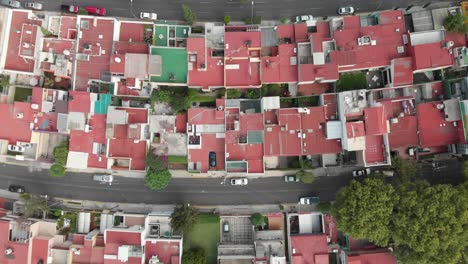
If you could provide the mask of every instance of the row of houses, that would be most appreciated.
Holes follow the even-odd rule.
[[[0,69],[17,83],[21,81],[33,87],[31,96],[24,102],[13,101],[14,89],[10,88],[2,96],[2,121],[9,125],[0,130],[3,154],[7,153],[7,146],[31,143],[35,147],[27,157],[35,160],[45,156],[50,142],[61,135],[69,136],[69,156],[66,167],[79,169],[94,168],[144,171],[144,157],[154,138],[166,134],[168,127],[160,124],[169,117],[151,115],[151,105],[139,99],[148,98],[158,85],[188,86],[208,91],[218,87],[237,89],[258,88],[266,84],[286,84],[290,95],[301,93],[318,96],[314,105],[298,106],[283,106],[279,97],[266,97],[259,100],[240,100],[218,99],[214,108],[191,108],[186,116],[178,116],[168,125],[171,139],[186,142],[186,146],[178,146],[177,155],[188,155],[188,170],[194,172],[222,171],[236,173],[262,174],[267,169],[278,167],[284,157],[303,156],[325,166],[338,164],[344,159],[363,166],[389,165],[392,149],[404,155],[409,147],[431,148],[432,152],[445,151],[447,144],[465,144],[464,97],[453,98],[438,77],[442,68],[455,67],[460,70],[467,64],[466,35],[447,32],[440,21],[459,9],[444,9],[428,10],[430,28],[418,28],[418,12],[406,16],[401,10],[383,11],[370,14],[313,20],[307,23],[287,24],[268,27],[250,26],[227,26],[208,22],[202,28],[168,23],[118,20],[114,18],[66,15],[49,15],[43,18],[31,11],[3,9],[5,23],[2,36],[4,47],[0,62]],[[366,77],[371,89],[327,94],[341,73],[366,70]],[[216,153],[216,162],[210,166],[208,159],[211,152]]]

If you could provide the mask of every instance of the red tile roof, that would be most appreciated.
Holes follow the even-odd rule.
[[[121,42],[114,42],[114,52],[118,54],[134,53],[139,54],[148,54],[149,52],[149,48],[148,44],[144,43],[132,42],[119,41]]]
[[[35,48],[37,28],[35,25],[42,25],[40,20],[27,19],[31,11],[21,10],[12,10],[11,26],[8,38],[8,45],[4,50],[6,54],[5,69],[10,70],[26,72],[34,72],[35,60],[33,59],[22,57],[22,55],[26,55],[27,57],[33,57]],[[26,48],[29,52],[26,54]],[[24,47],[28,46],[28,48]]]
[[[108,144],[109,148],[108,157],[111,158],[127,158],[131,159],[130,168],[132,170],[145,170],[145,165],[144,160],[146,155],[147,149],[147,142],[143,140],[137,142],[132,139],[110,139]]]
[[[361,121],[358,121],[354,122],[347,122],[346,125],[347,137],[350,138],[360,137],[365,136],[365,126],[363,122]]]
[[[373,164],[378,164],[383,163],[387,160],[386,159],[384,144],[384,140],[382,135],[367,135],[365,138],[365,161],[366,165]]]
[[[283,39],[287,38],[291,40],[292,43],[296,42],[295,41],[295,28],[294,30],[295,25],[293,24],[281,24],[276,27],[277,38],[279,39]]]
[[[49,239],[37,237],[34,237],[32,240],[31,261],[30,263],[37,263],[41,260],[44,262],[46,262],[48,258],[49,248]]]
[[[119,41],[143,42],[143,36],[145,29],[145,25],[153,25],[151,24],[145,23],[138,21],[133,21],[131,22],[121,22],[120,25],[119,37]]]
[[[224,124],[224,115],[220,118],[216,118],[216,114],[218,110],[211,108],[189,108],[188,111],[188,123],[197,125],[204,124]],[[220,111],[223,112],[224,114],[224,111]]]
[[[395,58],[407,56],[406,46],[403,45],[403,40],[402,35],[406,34],[403,13],[399,10],[394,11],[388,11],[380,12],[380,24],[372,26],[362,27],[360,24],[360,16],[350,16],[344,17],[344,26],[343,30],[335,31],[333,36],[336,41],[337,48],[339,49],[338,62],[340,71],[347,71],[361,69],[372,68],[390,65],[390,61]],[[371,40],[375,41],[375,45],[358,45],[358,38],[364,36],[370,36]],[[397,49],[400,45],[404,48],[403,52],[399,53]]]
[[[28,253],[29,243],[24,243],[14,242],[9,240],[9,225],[10,225],[9,221],[0,220],[0,248],[3,250],[10,248],[13,250],[13,257],[7,257],[4,253],[0,254],[0,263],[5,264],[9,264],[28,263]]]
[[[318,22],[316,25],[316,32],[310,34],[310,35],[312,42],[312,52],[321,52],[324,50],[323,49],[322,45],[323,41],[330,40],[330,27],[329,22]]]
[[[188,85],[192,87],[199,87],[206,88],[211,87],[224,86],[224,68],[223,63],[224,59],[220,57],[211,57],[212,52],[211,49],[206,47],[205,38],[187,38],[187,50],[189,59],[189,63],[192,63],[192,70],[188,70]],[[196,54],[196,62],[190,62],[191,56]],[[202,64],[204,64],[205,68],[201,68]]]
[[[364,114],[366,134],[369,135],[380,135],[388,133],[388,128],[387,121],[385,113],[384,108],[383,106],[378,106],[376,107],[369,107],[364,110]]]
[[[0,128],[0,138],[8,140],[10,144],[16,144],[17,141],[26,142],[30,142],[31,138],[30,119],[22,118],[20,119],[16,118],[14,105],[8,104],[0,104],[0,119],[0,123],[3,124]],[[30,110],[26,111],[28,112],[23,112],[25,116],[29,115]],[[25,107],[25,111],[28,109]]]
[[[144,124],[148,123],[148,109],[144,108],[132,108],[116,107],[116,110],[123,110],[127,112],[128,114],[128,123],[131,124]]]
[[[399,86],[411,84],[413,83],[413,68],[412,61],[413,61],[412,57],[406,57],[402,58],[399,58],[392,60],[393,68],[393,86]]]
[[[389,252],[390,251],[380,252],[372,252],[366,253],[362,251],[357,255],[349,255],[348,258],[348,263],[351,264],[396,264],[397,262],[396,257]]]
[[[295,50],[297,49],[295,44],[280,44],[278,47],[278,54],[275,56],[262,57],[261,68],[262,74],[262,82],[267,83],[276,83],[297,82],[298,78],[298,69],[297,65],[291,65],[290,60],[291,57],[297,57]]]
[[[70,91],[69,94],[68,108],[69,112],[75,112],[90,113],[91,111],[91,100],[90,93],[83,91]]]
[[[173,257],[178,257],[181,249],[181,244],[177,241],[174,242],[170,241],[147,241],[145,245],[145,263],[148,263],[149,259],[154,255],[156,255],[161,263],[166,264],[172,264]]]
[[[124,74],[125,72],[125,64],[126,60],[124,59],[126,58],[125,54],[112,54],[111,58],[110,59],[110,72],[116,74]]]
[[[397,123],[390,122],[389,144],[391,150],[392,149],[402,147],[416,146],[419,144],[418,133],[417,134],[418,127],[417,120],[417,116],[406,116],[402,117],[399,117]]]
[[[292,263],[315,264],[329,264],[328,250],[327,237],[324,233],[320,235],[297,235],[291,236],[292,259]]]
[[[248,57],[249,53],[248,49],[253,48],[261,48],[261,31],[245,31],[247,27],[226,27],[225,31],[226,30],[224,38],[225,47],[224,52],[225,57]],[[250,42],[249,46],[246,42]]]
[[[118,250],[118,247],[122,245],[140,245],[142,244],[141,237],[141,232],[134,232],[126,230],[119,231],[117,230],[105,230],[105,254],[117,254]]]
[[[176,117],[175,125],[176,127],[176,133],[186,133],[187,125],[187,114],[178,114]]]
[[[303,42],[307,42],[308,40],[308,31],[306,23],[296,23],[298,24],[294,24],[294,29],[295,41],[296,43]]]
[[[225,160],[225,138],[218,138],[215,133],[202,133],[201,136],[201,143],[202,145],[200,149],[188,149],[189,162],[195,162],[193,163],[201,162],[201,168],[197,168],[202,172],[206,172],[210,169],[209,164],[209,152],[216,152],[216,168],[210,168],[217,170],[224,170],[225,168],[224,160]]]
[[[337,58],[338,54],[334,50],[330,54],[330,62],[321,65],[313,64],[299,64],[299,82],[308,83],[318,81],[331,81],[338,80],[339,78],[337,62]]]
[[[76,30],[77,18],[73,16],[61,16],[60,19],[60,25],[59,36],[57,36],[61,39],[76,39]]]
[[[225,60],[225,86],[228,87],[257,87],[261,85],[260,74],[260,62],[250,62],[249,59],[238,59],[234,60]],[[235,67],[231,68],[228,67]]]
[[[414,70],[419,70],[430,69],[434,68],[452,66],[454,63],[453,54],[450,54],[448,49],[443,47],[443,43],[437,42],[435,43],[430,43],[413,46],[412,45],[413,63]]]
[[[461,121],[457,121],[455,127],[454,122],[445,121],[444,112],[440,110],[436,107],[439,102],[423,103],[417,105],[418,118],[419,136],[421,147],[429,147],[442,146],[456,143],[464,141],[460,137],[460,132],[463,128]]]

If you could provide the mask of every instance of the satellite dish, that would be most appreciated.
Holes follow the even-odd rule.
[[[66,49],[63,51],[63,54],[67,56],[70,55],[70,51]]]
[[[114,60],[116,63],[120,63],[121,62],[121,58],[117,57],[115,57]]]

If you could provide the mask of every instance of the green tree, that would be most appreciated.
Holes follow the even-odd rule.
[[[173,212],[171,215],[171,226],[174,231],[179,234],[185,234],[191,231],[197,220],[198,212],[198,211],[188,204],[183,204],[175,207]]]
[[[191,248],[187,251],[183,253],[182,260],[182,264],[197,264],[206,263],[206,256],[205,252],[202,248],[198,247],[194,248]]]
[[[262,18],[261,16],[254,16],[252,22],[254,24],[261,24]]]
[[[460,260],[462,250],[468,246],[468,188],[466,183],[460,186],[456,187],[449,185],[440,185],[430,186],[426,181],[418,181],[400,185],[397,190],[398,194],[398,199],[394,204],[394,213],[392,217],[392,227],[393,225],[392,238],[397,246],[395,251],[397,256],[402,263],[413,263],[417,264],[436,263],[456,263]]]
[[[262,214],[258,213],[255,213],[251,215],[249,219],[250,219],[251,222],[255,227],[262,226],[265,224],[265,218]]]
[[[191,7],[185,4],[182,5],[183,16],[186,22],[190,25],[192,25],[196,19],[196,14],[192,9]]]
[[[225,15],[223,19],[225,25],[229,24],[231,21],[231,16],[227,15]]]
[[[464,23],[467,18],[459,12],[454,13],[456,14],[450,15],[445,19],[443,24],[446,29],[450,32],[458,33],[463,34],[468,33],[468,25]]]
[[[368,239],[374,243],[381,246],[386,246],[390,238],[391,231],[390,220],[393,211],[395,191],[391,185],[385,183],[382,178],[366,178],[362,183],[353,180],[350,184],[339,191],[332,209],[332,215],[336,216],[338,229],[351,236],[357,239]]]
[[[403,181],[410,180],[416,177],[417,171],[415,164],[409,160],[403,159],[399,157],[395,157],[393,158],[392,159],[392,167],[395,171],[400,177]]]
[[[155,172],[163,171],[168,169],[168,160],[167,156],[158,156],[153,154],[151,149],[147,154],[145,159],[145,163],[146,167],[150,170],[157,171]]]
[[[285,17],[280,17],[279,21],[280,21],[281,24],[286,24],[288,21],[289,20]]]
[[[20,196],[20,200],[23,204],[23,214],[25,218],[27,218],[40,215],[44,218],[47,213],[50,209],[47,202],[47,199],[38,195],[32,194],[21,194]]]
[[[49,173],[51,176],[58,177],[63,177],[65,174],[65,167],[59,164],[54,164],[50,167],[49,172]]]
[[[313,173],[314,172],[301,170],[296,173],[296,177],[302,181],[304,183],[313,183],[315,181],[315,177]]]
[[[256,99],[260,97],[260,91],[257,89],[252,89],[254,90],[249,90],[246,95],[247,98],[252,99]]]
[[[56,163],[61,165],[64,166],[66,165],[68,154],[68,141],[62,141],[58,146],[54,148],[53,153],[54,159]]]
[[[244,19],[245,24],[250,25],[248,24],[252,24],[252,19],[249,17],[248,17]]]
[[[170,172],[166,169],[162,170],[157,170],[157,171],[150,168],[151,169],[148,169],[144,179],[145,186],[152,190],[162,190],[166,188],[169,184],[171,180],[172,177]]]
[[[158,90],[160,91],[156,91],[156,100],[160,102],[169,102],[171,100],[172,94],[170,91],[164,90]]]
[[[463,164],[463,174],[465,178],[465,180],[468,180],[468,160],[466,161],[464,161]]]

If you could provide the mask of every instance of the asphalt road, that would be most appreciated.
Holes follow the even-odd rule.
[[[158,14],[159,19],[176,20],[182,20],[181,4],[188,4],[196,11],[199,21],[222,21],[224,15],[230,15],[233,20],[242,21],[253,14],[260,16],[265,20],[276,20],[282,17],[291,18],[296,15],[309,14],[315,16],[323,16],[336,15],[337,8],[341,6],[353,6],[357,12],[370,12],[395,8],[395,7],[406,8],[411,5],[417,5],[421,6],[431,1],[429,0],[330,0],[326,1],[322,0],[252,0],[245,0],[245,4],[239,0],[98,0],[37,0],[43,2],[46,10],[55,11],[59,10],[61,4],[74,4],[82,6],[90,5],[95,6],[101,6],[107,8],[107,16],[126,17],[134,17],[138,16],[140,11],[152,11]],[[442,2],[446,1],[436,1],[432,0],[433,3]],[[21,0],[22,3],[27,1]]]
[[[313,184],[293,183],[284,183],[281,177],[252,179],[247,186],[234,186],[221,184],[222,179],[218,178],[212,179],[193,179],[181,178],[173,179],[168,188],[162,191],[156,192],[148,190],[143,184],[143,179],[116,177],[112,186],[97,183],[93,181],[91,174],[68,173],[62,178],[54,178],[48,175],[48,171],[44,170],[31,172],[28,167],[0,164],[0,189],[7,189],[10,184],[18,184],[24,186],[27,192],[39,194],[46,194],[50,196],[80,200],[87,200],[130,203],[165,204],[175,204],[185,202],[201,205],[229,205],[296,203],[301,196],[317,195],[323,200],[333,200],[337,191],[351,180],[351,175],[334,176],[318,178]]]

